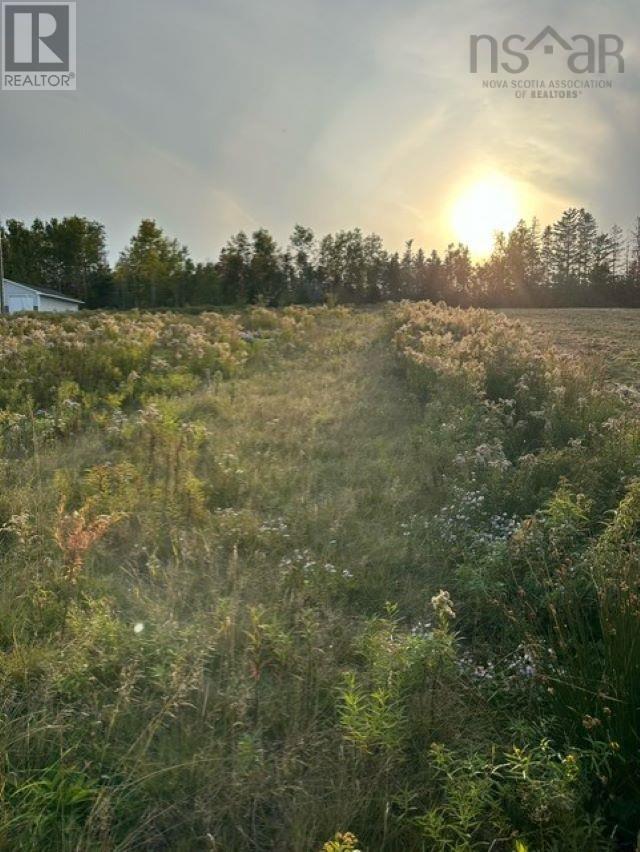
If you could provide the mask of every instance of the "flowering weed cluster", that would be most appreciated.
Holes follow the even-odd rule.
[[[640,523],[639,418],[631,395],[605,388],[575,360],[536,347],[522,324],[486,311],[453,309],[425,303],[400,307],[393,341],[412,387],[425,402],[424,466],[431,478],[434,509],[423,517],[431,564],[453,592],[466,647],[459,659],[460,674],[480,683],[494,706],[515,722],[520,713],[560,747],[582,751],[584,759],[571,770],[584,791],[595,783],[598,821],[609,822],[619,840],[636,835],[640,822],[637,751],[629,739],[640,724],[636,648],[640,648],[640,558],[636,538]],[[535,842],[535,848],[550,848],[559,813],[552,787],[542,780],[532,792],[546,800],[532,805],[535,819],[547,826]],[[435,835],[435,811],[422,824]],[[576,838],[587,828],[572,827]]]
[[[319,309],[289,308],[279,312],[255,307],[240,314],[224,315],[212,312],[181,316],[167,312],[92,313],[85,315],[40,317],[32,315],[0,319],[0,448],[6,452],[32,446],[35,438],[53,438],[76,431],[80,425],[92,419],[103,423],[105,417],[144,403],[158,396],[174,396],[237,374],[253,354],[272,340],[292,344],[323,312]]]

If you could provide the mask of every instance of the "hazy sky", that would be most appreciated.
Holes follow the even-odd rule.
[[[444,246],[452,235],[449,210],[455,197],[476,178],[494,170],[519,183],[525,216],[535,213],[546,223],[568,205],[587,206],[603,224],[630,224],[640,209],[640,86],[637,38],[640,22],[638,0],[604,2],[489,0],[102,0],[78,0],[78,93],[0,93],[0,218],[49,217],[77,213],[104,221],[113,255],[122,248],[142,217],[151,217],[189,246],[197,259],[213,258],[231,233],[264,225],[282,242],[297,221],[321,233],[354,226],[380,233],[390,247],[397,248],[410,236],[426,248]],[[513,32],[532,37],[548,23],[564,34],[615,32],[625,37],[626,74],[615,76],[613,90],[586,92],[574,101],[515,100],[511,92],[482,90],[480,81],[490,75],[468,73],[469,33],[490,32],[501,38]],[[534,77],[569,77],[557,57]]]

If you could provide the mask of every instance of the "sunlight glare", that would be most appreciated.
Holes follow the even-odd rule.
[[[452,204],[451,219],[457,240],[467,245],[474,256],[481,257],[490,255],[496,231],[509,232],[522,217],[521,204],[516,184],[501,174],[493,174],[479,180],[465,188]]]

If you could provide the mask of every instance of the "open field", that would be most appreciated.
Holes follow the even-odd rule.
[[[563,309],[513,309],[503,311],[506,315],[520,319],[539,333],[541,345],[546,336],[563,350],[573,353],[592,363],[598,371],[603,370],[610,379],[635,385],[640,384],[640,311],[632,309],[611,309],[567,308]]]
[[[640,424],[625,399],[601,387],[578,357],[567,363],[539,350],[520,328],[494,314],[417,304],[371,310],[258,308],[235,315],[122,314],[67,318],[26,317],[0,323],[4,373],[0,401],[0,850],[186,850],[309,852],[471,850],[538,852],[632,849],[640,826],[637,732],[640,728],[639,488]],[[530,319],[570,348],[588,346],[590,324],[611,329],[601,340],[631,366],[633,312],[551,312]]]
[[[5,816],[0,832],[7,848],[84,848],[105,838],[105,848],[306,849],[333,835],[358,810],[379,822],[383,807],[357,788],[384,782],[360,777],[366,765],[355,753],[344,762],[345,742],[337,725],[342,671],[389,599],[404,600],[419,618],[424,612],[422,561],[405,529],[424,485],[413,460],[413,430],[420,419],[419,408],[397,378],[382,314],[299,315],[306,326],[284,326],[273,314],[257,311],[247,325],[262,326],[249,371],[192,394],[173,396],[196,370],[185,365],[161,389],[158,376],[141,416],[110,415],[106,425],[88,424],[78,439],[66,442],[65,400],[49,387],[51,414],[36,417],[35,448],[32,444],[32,416],[18,415],[6,450],[34,460],[4,463],[2,498],[2,597],[4,750],[7,757]],[[235,368],[248,355],[227,319],[215,328],[234,344],[220,355]],[[93,405],[77,386],[63,388],[76,420]],[[193,344],[199,326],[173,335]],[[137,345],[133,326],[122,345]],[[74,359],[64,370],[89,370]],[[149,322],[138,333],[147,341]]]

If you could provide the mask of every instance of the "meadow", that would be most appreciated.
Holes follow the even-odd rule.
[[[630,311],[517,312],[537,331],[496,313],[405,302],[374,309],[324,308],[250,309],[234,314],[100,313],[55,318],[28,316],[0,322],[0,850],[262,850],[326,852],[433,850],[634,850],[639,832],[640,628],[640,427],[634,389],[634,314]],[[608,354],[593,361],[594,344]]]
[[[544,346],[550,343],[567,352],[578,355],[587,364],[594,364],[598,373],[604,372],[606,378],[633,385],[640,381],[640,316],[635,309],[609,308],[563,308],[559,309],[510,309],[503,311],[506,315],[520,320],[537,333],[539,345]]]

